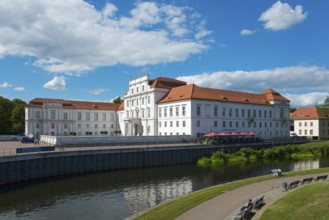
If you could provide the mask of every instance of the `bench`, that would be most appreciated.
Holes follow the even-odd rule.
[[[322,180],[326,180],[327,179],[327,175],[324,175],[316,177],[315,181]]]
[[[313,177],[308,177],[310,178],[306,178],[302,180],[301,184],[310,183],[313,181]]]
[[[254,205],[251,205],[247,206],[243,206],[238,214],[234,219],[235,220],[250,219],[249,217],[251,213],[253,206]]]
[[[257,209],[259,209],[265,204],[264,199],[264,194],[263,196],[256,198],[253,202],[253,207]]]
[[[301,184],[310,183],[313,181],[313,177],[309,177],[311,178],[304,178],[301,183]]]
[[[298,181],[294,181],[289,184],[288,188],[290,189],[294,188],[298,186],[300,182],[300,180],[296,180]]]

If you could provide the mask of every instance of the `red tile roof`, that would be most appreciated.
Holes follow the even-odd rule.
[[[149,84],[151,87],[152,88],[173,88],[179,86],[186,85],[186,82],[177,80],[175,79],[164,77],[158,77],[158,78],[150,80],[149,83]]]
[[[314,107],[300,108],[296,109],[294,112],[290,113],[290,118],[293,119],[305,120],[308,119],[319,119],[328,118],[329,120],[329,109],[327,108],[321,108],[317,106],[312,106]]]
[[[107,102],[101,102],[81,101],[76,101],[60,99],[40,98],[35,98],[29,102],[27,106],[30,107],[42,107],[44,102],[45,103],[59,103],[63,105],[63,108],[68,109],[76,109],[95,110],[117,110],[120,106],[120,104],[111,103]]]
[[[276,100],[285,101],[289,102],[290,101],[279,94],[279,93],[271,89],[266,90],[261,94],[257,94],[224,90],[200,87],[194,84],[193,84],[172,88],[169,92],[164,98],[159,101],[159,103],[165,103],[175,101],[195,99],[204,100],[209,100],[227,102],[243,103],[263,105],[270,105],[269,101]]]

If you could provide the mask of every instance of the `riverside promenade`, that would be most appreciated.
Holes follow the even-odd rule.
[[[289,192],[281,188],[283,182],[290,182],[310,177],[316,177],[322,175],[329,175],[329,171],[324,173],[318,174],[301,175],[289,177],[281,177],[277,178],[273,177],[273,179],[256,183],[242,187],[236,189],[231,191],[228,191],[193,208],[176,218],[176,220],[198,220],[202,219],[213,220],[220,220],[224,219],[229,220],[234,219],[237,215],[241,207],[247,203],[249,198],[253,200],[259,196],[265,195],[264,200],[266,204],[259,210],[256,211],[252,210],[255,214],[252,219],[254,220],[259,218],[261,214],[268,207],[276,200],[282,196]]]

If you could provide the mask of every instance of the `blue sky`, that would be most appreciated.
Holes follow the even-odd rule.
[[[216,0],[134,1],[122,0],[106,1],[58,0],[54,2],[49,0],[6,0],[0,2],[0,96],[10,99],[19,98],[27,102],[36,97],[82,100],[108,101],[118,96],[123,96],[127,89],[129,79],[147,71],[152,79],[160,76],[176,78],[205,87],[259,93],[268,88],[275,89],[290,100],[293,107],[307,106],[321,103],[329,94],[329,31],[327,23],[329,19],[329,1],[325,0],[312,1],[302,0],[273,1],[245,0]]]

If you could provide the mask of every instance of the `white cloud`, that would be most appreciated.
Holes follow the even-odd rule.
[[[48,89],[55,90],[65,90],[66,83],[65,78],[65,77],[61,76],[63,77],[56,77],[58,76],[55,77],[51,80],[44,84],[43,87]]]
[[[323,98],[323,91],[329,91],[329,70],[325,68],[314,66],[292,66],[290,67],[286,67],[255,71],[237,71],[229,72],[221,71],[209,73],[205,73],[189,76],[183,76],[177,77],[177,79],[196,84],[202,87],[206,87],[239,91],[260,93],[268,88],[272,88],[283,94],[296,94],[297,91],[305,91],[310,90],[320,92],[313,94],[313,97],[320,97],[317,99],[313,99],[315,104]],[[298,105],[298,101],[300,106],[305,104],[300,102],[300,98],[293,101],[294,105]]]
[[[302,107],[307,106],[322,105],[327,96],[329,96],[329,92],[310,92],[312,93],[298,94],[282,94],[291,101],[290,105],[293,107]]]
[[[259,20],[265,23],[264,25],[265,29],[269,29],[275,31],[286,29],[290,28],[292,26],[298,24],[302,22],[306,19],[307,15],[307,12],[303,12],[303,8],[301,5],[297,5],[294,10],[288,3],[281,3],[281,1],[278,1],[272,5],[272,7],[263,12],[260,17]]]
[[[9,1],[0,1],[0,57],[11,56],[30,56],[36,58],[35,65],[49,72],[71,74],[77,75],[101,66],[109,66],[119,64],[134,66],[182,61],[186,60],[191,55],[200,53],[209,46],[199,39],[211,34],[205,27],[201,16],[196,16],[192,8],[178,7],[167,4],[160,4],[153,2],[137,2],[127,15],[122,12],[122,16],[118,14],[119,10],[114,4],[107,3],[103,9],[98,10],[92,5],[82,0],[59,0],[55,1],[49,0],[32,0],[27,3],[21,0],[13,0]]]
[[[14,90],[17,91],[25,91],[25,88],[23,87],[15,87]]]
[[[12,84],[11,84],[7,82],[2,83],[4,84],[0,84],[0,88],[7,88],[12,87]]]
[[[94,89],[87,91],[90,93],[94,95],[98,95],[104,92],[108,91],[108,89],[104,89],[100,88],[98,89]]]
[[[256,31],[256,30],[242,29],[244,30],[241,30],[240,34],[242,35],[249,36],[247,35],[251,35],[257,32]]]

